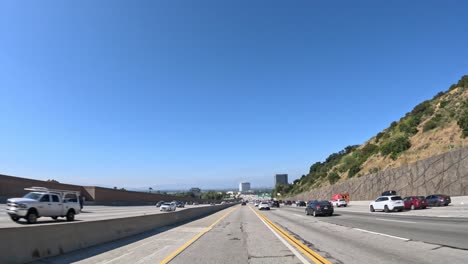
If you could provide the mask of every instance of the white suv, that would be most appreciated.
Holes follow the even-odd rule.
[[[369,205],[370,212],[374,212],[377,210],[381,210],[386,212],[393,211],[402,211],[404,208],[404,203],[401,197],[399,196],[380,196],[374,201]]]
[[[258,206],[258,209],[261,210],[270,210],[270,206],[269,206],[268,202],[266,202],[262,201]]]
[[[345,199],[340,199],[338,200],[332,200],[331,202],[333,206],[338,207],[342,207],[340,206],[347,207],[347,203]]]

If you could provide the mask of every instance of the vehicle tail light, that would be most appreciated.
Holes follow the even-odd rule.
[[[317,205],[316,208],[319,209],[322,207],[319,205]]]

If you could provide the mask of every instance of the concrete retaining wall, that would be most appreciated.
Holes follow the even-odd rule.
[[[370,174],[359,178],[354,178],[325,187],[311,190],[288,198],[298,200],[331,199],[332,195],[336,193],[349,193],[352,200],[373,200],[384,191],[389,190],[396,190],[399,195],[404,196],[416,195],[445,194],[452,196],[464,196],[468,195],[468,147],[452,151],[394,169],[388,169],[374,174]]]
[[[165,213],[143,216],[104,220],[45,225],[34,225],[21,227],[7,228],[0,229],[0,263],[22,263],[34,261],[41,258],[58,255],[123,238],[166,226],[175,224],[213,213],[231,206],[233,204],[210,206],[195,208],[191,208],[171,213]]]

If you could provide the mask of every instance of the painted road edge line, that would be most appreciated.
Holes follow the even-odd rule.
[[[183,245],[177,249],[160,262],[160,264],[166,264],[176,257],[178,255],[196,241],[205,234],[210,231],[213,227],[230,214],[238,208],[235,208],[229,211],[218,219],[212,224],[204,230],[191,239]]]
[[[294,247],[285,240],[266,222],[257,214],[255,214],[265,225],[288,249],[303,263],[306,264],[310,264],[310,262],[305,259]],[[253,210],[250,206],[249,208],[252,210]]]
[[[362,229],[356,228],[352,228],[355,230],[367,233],[383,236],[397,239],[405,241],[410,241],[410,239],[396,236],[394,236],[382,233],[375,232]]]
[[[276,225],[265,216],[263,214],[259,213],[260,216],[275,229],[285,238],[308,257],[315,263],[322,264],[331,264],[330,262],[301,242],[282,229]]]
[[[265,216],[261,213],[255,211],[251,208],[256,214],[264,220],[284,238],[295,247],[311,260],[315,263],[322,264],[331,264],[331,262],[330,262],[314,251],[295,238],[293,237],[288,233],[276,225]]]

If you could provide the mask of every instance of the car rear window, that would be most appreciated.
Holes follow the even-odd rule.
[[[401,200],[403,199],[399,196],[395,196],[390,198],[392,199],[390,200],[396,201],[397,200]]]

